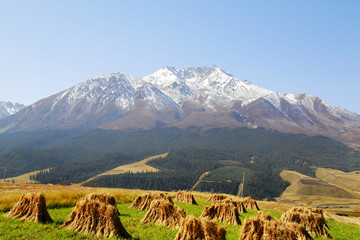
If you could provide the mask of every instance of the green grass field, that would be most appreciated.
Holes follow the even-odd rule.
[[[6,218],[3,216],[4,212],[0,212],[0,239],[81,239],[95,239],[92,237],[88,236],[68,230],[61,229],[60,227],[66,220],[73,208],[66,208],[48,209],[49,213],[55,222],[51,224],[39,224]],[[117,205],[120,213],[120,218],[124,226],[131,235],[136,239],[146,240],[155,239],[173,240],[178,230],[170,229],[152,224],[141,224],[140,221],[144,216],[146,212],[127,208],[132,203],[127,201]],[[360,233],[360,226],[336,222],[334,221],[327,221],[330,228],[329,232],[334,239],[341,239],[354,240],[359,239]],[[188,215],[192,215],[196,217],[200,217],[205,205],[210,204],[202,199],[197,199],[198,205],[189,205],[181,203],[175,203],[180,207],[184,208]],[[227,228],[227,240],[238,240],[241,226],[218,223]],[[256,214],[256,210],[249,210],[247,214],[241,213],[241,221],[243,222],[245,218]],[[279,218],[283,212],[268,210],[262,210],[269,213],[274,217]],[[318,239],[325,239],[323,238],[315,238]]]

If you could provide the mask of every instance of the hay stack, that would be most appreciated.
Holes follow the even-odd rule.
[[[208,201],[210,200],[214,203],[218,203],[222,202],[223,203],[230,204],[234,205],[237,209],[239,213],[247,213],[246,209],[242,201],[238,201],[234,200],[233,199],[228,197],[224,198],[222,197],[225,195],[212,195],[214,196],[211,200],[209,197]]]
[[[240,214],[241,213],[247,213],[246,209],[242,201],[234,201],[235,204]]]
[[[45,198],[43,194],[38,194],[29,193],[22,195],[20,199],[13,207],[9,212],[4,215],[6,217],[14,218],[19,219],[26,221],[40,222],[43,223],[49,222],[53,222],[47,210]]]
[[[225,199],[220,201],[216,201],[218,202],[227,203],[225,204],[230,204],[234,205],[237,209],[239,213],[247,213],[246,209],[243,203],[244,202],[234,200],[231,198],[227,198]]]
[[[149,210],[151,202],[154,200],[160,199],[164,199],[172,203],[174,203],[173,202],[170,196],[166,196],[165,194],[161,193],[149,193],[141,196],[137,196],[133,202],[129,207],[130,209],[143,210]]]
[[[96,201],[101,202],[107,204],[114,205],[114,206],[116,205],[116,201],[114,197],[112,195],[104,193],[91,193],[93,194],[89,194],[82,198],[90,201]]]
[[[239,240],[253,240],[251,239],[261,240],[259,239],[268,240],[276,239],[283,240],[305,240],[312,239],[308,232],[306,231],[304,227],[298,224],[294,223],[283,223],[278,220],[273,218],[269,214],[259,211],[255,217],[245,219],[243,226],[240,232]]]
[[[240,225],[241,223],[239,216],[239,213],[236,206],[235,206],[231,203],[219,202],[213,204],[209,206],[205,206],[204,210],[199,218],[227,223],[236,225]]]
[[[143,219],[142,218],[141,223],[147,223],[151,222],[156,224],[157,225],[162,225],[171,228],[178,228],[180,224],[181,220],[181,219],[186,217],[186,212],[181,208],[168,201],[163,199],[158,199],[160,200],[155,200],[151,202],[150,207]]]
[[[320,236],[322,237],[326,237],[330,238],[331,237],[327,230],[329,228],[327,224],[326,223],[322,210],[309,207],[293,207],[284,213],[283,213],[280,220],[283,222],[290,222],[297,223],[305,227],[305,228],[312,236],[316,237]]]
[[[192,204],[197,205],[197,203],[194,198],[193,194],[190,193],[185,191],[178,191],[176,195],[175,200],[177,202],[182,202],[188,204]]]
[[[212,194],[207,201],[208,202],[215,203],[215,202],[223,200],[227,198],[227,196],[220,194]]]
[[[253,209],[260,210],[257,204],[257,202],[249,197],[246,197],[242,199],[242,202],[245,208],[248,209]]]
[[[202,219],[197,219],[192,216],[186,216],[188,217],[182,219],[179,231],[176,236],[174,240],[225,240],[226,232],[225,228],[220,226],[219,226],[213,222]]]
[[[89,235],[100,237],[116,237],[131,238],[131,235],[126,231],[121,222],[119,217],[119,213],[115,204],[115,199],[113,196],[106,194],[91,194],[84,197],[77,203],[75,208],[71,214],[69,215],[69,219],[60,227],[64,228],[69,229]]]

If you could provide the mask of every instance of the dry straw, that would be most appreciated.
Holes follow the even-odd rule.
[[[233,203],[237,208],[239,213],[247,213],[246,209],[242,201],[233,201]]]
[[[151,222],[157,225],[162,225],[171,228],[178,228],[180,224],[181,219],[186,217],[186,212],[181,208],[166,200],[163,199],[157,200],[152,201],[150,207],[145,216],[141,221],[143,224]]]
[[[319,236],[324,237],[330,238],[331,237],[327,230],[329,228],[326,223],[322,210],[309,207],[293,207],[284,213],[283,213],[280,220],[283,222],[290,222],[297,223],[305,227],[305,228],[312,236],[317,237]]]
[[[225,199],[224,199],[220,201],[214,201],[217,203],[224,203],[234,205],[237,209],[239,213],[247,213],[246,208],[244,206],[243,202],[234,200],[231,198],[227,198]]]
[[[197,205],[197,203],[194,198],[193,194],[190,193],[185,191],[178,191],[174,200],[174,201],[179,202],[185,203],[188,204],[192,204]]]
[[[218,201],[220,201],[226,199],[227,197],[226,195],[218,194],[213,194],[208,198],[207,202],[214,203]]]
[[[186,216],[188,217],[182,219],[179,231],[176,236],[174,240],[225,240],[226,232],[225,228],[220,226],[219,226],[213,222],[207,220],[194,218],[193,216]]]
[[[225,203],[232,204],[237,208],[239,213],[247,213],[245,204],[249,206],[250,209],[255,209],[259,210],[258,206],[255,200],[250,199],[252,198],[246,197],[248,198],[243,198],[242,201],[237,201],[225,195],[219,194],[214,194],[210,196],[207,201],[213,203],[217,203],[221,202]]]
[[[90,194],[84,197],[77,203],[75,208],[71,214],[69,215],[69,219],[64,223],[62,227],[67,229],[71,229],[75,231],[94,236],[99,237],[116,237],[131,238],[131,235],[126,231],[121,222],[119,217],[119,213],[115,204],[115,198],[109,194],[101,193],[96,194]]]
[[[160,199],[164,199],[172,203],[174,203],[173,202],[170,196],[166,196],[165,194],[161,193],[149,193],[141,196],[137,196],[133,202],[129,207],[130,209],[143,210],[149,210],[151,202],[154,200]]]
[[[43,194],[38,194],[28,193],[23,195],[22,195],[20,199],[13,207],[9,212],[4,215],[6,217],[14,218],[26,221],[40,222],[43,223],[49,222],[53,222],[47,210],[45,198]]]
[[[239,217],[239,213],[236,206],[235,206],[231,203],[219,202],[213,204],[209,206],[205,206],[204,211],[203,211],[201,216],[199,217],[201,218],[209,220],[222,222],[230,224],[238,225],[242,224]]]
[[[249,197],[246,197],[241,200],[241,201],[246,209],[251,209],[260,210],[256,201]]]
[[[311,237],[304,227],[298,224],[294,223],[283,223],[276,219],[272,218],[269,214],[259,211],[255,217],[245,219],[243,226],[240,232],[239,240],[271,240],[275,239],[280,240],[305,240],[312,239]]]

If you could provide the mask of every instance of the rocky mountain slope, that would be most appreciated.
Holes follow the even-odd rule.
[[[216,66],[209,67],[178,69],[165,67],[150,75],[140,78],[120,73],[113,73],[90,79],[64,91],[39,101],[23,109],[17,113],[0,121],[0,132],[45,129],[96,128],[115,129],[146,129],[171,126],[184,128],[194,126],[206,129],[216,127],[263,127],[286,132],[328,136],[350,144],[360,145],[360,116],[342,108],[331,105],[317,97],[304,94],[283,94],[264,89],[250,82],[238,79]]]
[[[24,108],[26,106],[21,104],[16,103],[0,101],[0,119],[6,118],[7,117],[11,115],[16,113],[18,111]]]

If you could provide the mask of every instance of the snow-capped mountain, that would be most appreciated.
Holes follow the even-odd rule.
[[[16,113],[18,111],[25,107],[26,106],[18,103],[16,103],[0,101],[0,119],[2,119]]]
[[[31,130],[54,128],[80,128],[135,129],[171,126],[180,127],[186,127],[195,126],[203,128],[224,127],[263,127],[292,133],[319,134],[335,138],[345,142],[360,145],[360,116],[342,108],[331,105],[316,97],[305,94],[283,94],[264,89],[250,82],[238,79],[214,65],[210,67],[180,69],[165,67],[143,78],[137,78],[123,73],[113,73],[90,79],[64,91],[37,102],[0,122],[0,132],[8,131]]]
[[[250,101],[262,96],[265,96],[271,93],[271,91],[260,87],[249,82],[240,80],[235,78],[218,67],[214,66],[207,68],[196,68],[178,69],[165,67],[148,76],[143,78],[144,81],[151,83],[173,98],[180,106],[186,101],[193,101],[200,104],[204,104],[203,100],[205,95],[207,102],[206,106],[208,107],[212,104],[221,104],[227,107],[233,101]]]

